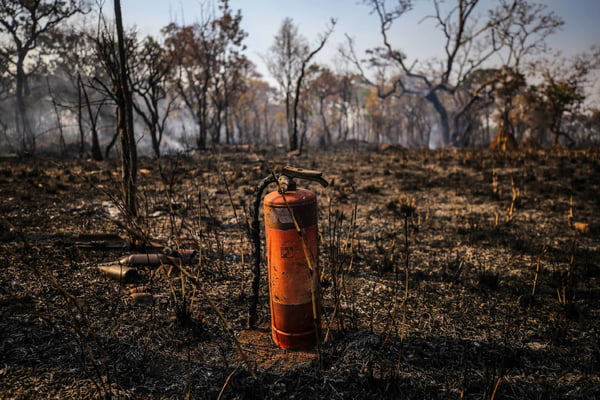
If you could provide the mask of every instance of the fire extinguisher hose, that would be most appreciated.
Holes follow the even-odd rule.
[[[262,195],[263,192],[268,185],[277,181],[273,173],[261,181],[255,189],[255,196],[252,211],[252,223],[250,231],[251,241],[253,244],[253,270],[252,295],[249,307],[248,319],[247,322],[248,328],[255,329],[256,327],[257,311],[256,313],[259,298],[261,249],[259,213]]]

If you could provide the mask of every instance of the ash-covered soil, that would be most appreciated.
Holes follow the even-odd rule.
[[[600,149],[535,151],[504,154],[485,151],[412,151],[392,147],[376,148],[361,147],[321,151],[310,149],[307,155],[288,157],[281,151],[222,148],[217,151],[141,160],[139,179],[140,219],[133,221],[122,216],[119,197],[119,163],[38,157],[0,160],[0,399],[83,399],[282,398],[575,399],[600,399]],[[312,182],[307,186],[318,194],[319,206],[323,309],[323,341],[317,349],[294,351],[278,349],[271,340],[265,263],[263,259],[257,329],[246,328],[252,281],[252,247],[246,231],[255,185],[273,169],[286,164],[321,170],[332,185],[325,189]],[[138,279],[122,283],[100,273],[97,267],[133,253],[161,251],[173,255],[179,248],[196,249],[196,256],[183,267],[193,280],[172,265],[138,268]],[[91,233],[127,236],[129,229],[153,242],[142,249],[131,248],[126,241],[84,236]],[[218,308],[228,325],[220,320],[210,302]]]

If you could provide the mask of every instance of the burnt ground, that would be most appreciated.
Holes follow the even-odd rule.
[[[0,167],[0,399],[175,398],[350,398],[583,399],[600,398],[600,149],[500,154],[483,151],[409,151],[395,148],[319,150],[288,159],[280,150],[240,151],[229,149],[140,162],[140,219],[135,229],[159,245],[197,249],[197,256],[184,268],[198,280],[185,279],[176,267],[140,268],[138,280],[122,284],[99,273],[97,266],[135,252],[126,242],[109,243],[80,236],[86,233],[112,233],[126,236],[131,224],[119,213],[117,161],[64,160],[55,158],[2,159]],[[263,263],[257,330],[245,329],[251,288],[251,246],[244,229],[254,186],[276,166],[288,163],[321,170],[332,185],[324,189],[313,183],[308,185],[319,196],[323,298],[323,332],[328,339],[316,349],[295,351],[276,349],[270,338],[266,268]],[[229,331],[206,299],[210,298],[230,325]],[[235,343],[239,343],[249,364],[242,362]]]

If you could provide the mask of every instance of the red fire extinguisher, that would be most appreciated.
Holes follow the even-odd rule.
[[[278,189],[266,195],[264,199],[264,209],[265,231],[267,254],[272,336],[275,343],[282,348],[298,349],[314,346],[320,333],[320,292],[318,254],[318,219],[317,202],[315,194],[309,190],[296,187],[295,178],[315,181],[326,187],[327,183],[320,172],[290,167],[285,167],[277,179]]]

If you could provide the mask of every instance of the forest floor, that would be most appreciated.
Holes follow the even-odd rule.
[[[475,399],[600,399],[600,149],[515,152],[504,154],[486,151],[425,151],[362,147],[310,152],[291,158],[278,149],[256,150],[225,148],[216,151],[140,160],[139,187],[140,215],[134,229],[156,244],[143,250],[130,248],[126,240],[88,234],[115,234],[125,238],[132,225],[119,211],[119,162],[38,157],[0,160],[0,399],[182,399],[251,398],[342,399],[348,398]],[[281,350],[271,340],[266,267],[263,259],[257,329],[246,328],[252,281],[252,247],[245,230],[254,188],[273,168],[287,164],[320,170],[331,184],[326,188],[310,183],[319,200],[320,266],[322,272],[323,340],[317,349]],[[100,273],[98,266],[137,252],[173,251],[181,247],[198,251],[183,268],[197,280],[187,278],[175,266],[142,267],[133,281],[121,282]],[[227,326],[218,316],[210,302],[221,312]]]

